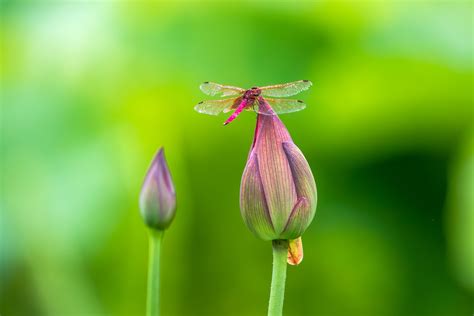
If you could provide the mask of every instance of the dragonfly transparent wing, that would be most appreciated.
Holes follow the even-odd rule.
[[[229,99],[213,100],[208,100],[199,102],[194,108],[197,112],[212,115],[217,115],[221,113],[222,112],[227,112],[231,110],[233,105],[236,100],[235,98],[227,98]]]
[[[255,111],[260,114],[269,115],[282,114],[300,111],[306,108],[306,104],[301,100],[289,99],[281,99],[265,98],[267,105],[261,104],[256,103],[255,107]],[[269,108],[268,103],[270,106]]]
[[[301,80],[297,81],[288,83],[262,87],[260,88],[261,92],[261,95],[265,96],[276,97],[286,97],[295,95],[299,93],[308,89],[312,85],[311,81],[307,80]]]
[[[238,87],[223,85],[217,83],[209,82],[205,82],[200,85],[200,87],[201,91],[208,95],[213,96],[229,96],[242,94],[246,91],[243,89]]]

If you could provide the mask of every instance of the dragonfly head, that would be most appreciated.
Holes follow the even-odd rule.
[[[250,88],[250,89],[245,92],[247,93],[245,93],[247,97],[251,97],[255,98],[259,96],[261,94],[261,90],[257,87],[254,87]]]

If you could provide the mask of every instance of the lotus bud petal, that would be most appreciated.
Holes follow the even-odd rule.
[[[162,230],[166,229],[170,224],[175,216],[176,208],[176,195],[175,190],[168,166],[165,159],[163,147],[156,154],[146,175],[140,195],[139,203],[142,217],[146,225],[153,229]]]
[[[303,154],[293,142],[286,128],[277,115],[266,115],[258,114],[254,139],[242,178],[241,185],[240,201],[241,213],[247,226],[255,235],[264,240],[289,239],[295,239],[301,236],[311,222],[315,214],[317,198],[315,181],[310,168]],[[270,106],[262,99],[261,108]],[[267,113],[272,109],[268,109]]]

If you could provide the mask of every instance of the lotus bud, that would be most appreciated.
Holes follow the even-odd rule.
[[[311,222],[315,214],[317,200],[316,185],[310,168],[303,154],[293,142],[286,128],[277,115],[266,115],[258,114],[254,138],[241,182],[240,201],[241,214],[248,228],[258,237],[264,240],[295,239],[301,236]],[[259,99],[260,113],[273,112],[267,102],[261,97]]]
[[[163,147],[156,154],[146,175],[140,195],[139,201],[142,218],[147,226],[153,229],[162,230],[166,229],[172,221],[175,215],[176,209],[176,195],[175,190],[168,166],[165,159]]]

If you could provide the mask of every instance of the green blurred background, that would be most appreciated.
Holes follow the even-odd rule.
[[[246,229],[239,212],[239,184],[253,134],[255,115],[246,112],[226,128],[222,126],[225,116],[215,117],[197,114],[192,107],[206,97],[197,87],[206,80],[246,87],[309,79],[315,86],[298,96],[309,104],[305,111],[281,116],[296,143],[305,154],[315,174],[319,196],[316,218],[303,237],[305,258],[299,267],[289,267],[284,315],[365,316],[472,315],[474,287],[474,215],[473,58],[473,2],[396,1],[392,2],[167,2],[2,1],[1,6],[1,153],[2,175],[1,218],[0,311],[2,315],[144,315],[148,236],[138,212],[138,195],[146,169],[159,146],[164,146],[177,189],[179,209],[174,222],[165,235],[162,268],[162,315],[266,315],[271,273],[271,244],[258,240]]]

